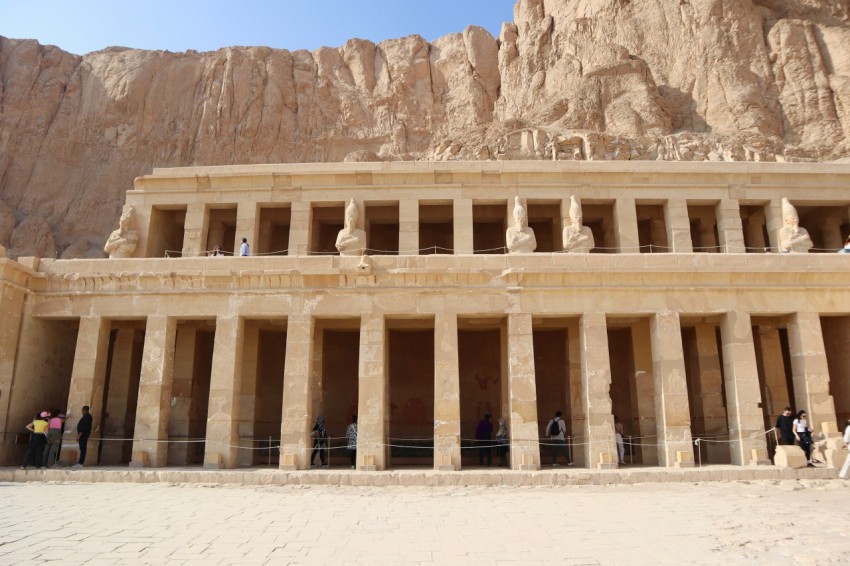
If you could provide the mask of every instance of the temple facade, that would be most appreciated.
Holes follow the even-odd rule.
[[[357,469],[378,470],[411,465],[449,471],[479,465],[474,441],[476,425],[486,414],[505,419],[509,435],[508,466],[530,471],[550,464],[546,423],[562,410],[574,463],[587,468],[617,467],[616,420],[628,438],[627,461],[635,465],[771,464],[774,440],[769,430],[785,406],[807,410],[816,441],[836,438],[850,414],[850,255],[838,253],[850,231],[850,165],[749,163],[569,162],[397,162],[236,166],[159,169],[134,181],[116,230],[106,242],[107,259],[0,258],[0,460],[17,465],[25,448],[16,442],[37,410],[66,409],[71,432],[87,404],[98,427],[90,439],[88,463],[150,467],[201,465],[214,469],[271,464],[285,470],[310,468],[312,424],[323,414],[332,439],[331,464],[348,463],[344,433],[354,414],[358,416]],[[70,461],[78,447],[66,434],[62,459]]]

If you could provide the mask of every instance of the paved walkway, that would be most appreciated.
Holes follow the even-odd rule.
[[[71,564],[579,564],[842,564],[850,551],[850,481],[803,480],[552,487],[447,487],[221,486],[52,482],[0,483],[0,565],[35,564],[54,561]]]

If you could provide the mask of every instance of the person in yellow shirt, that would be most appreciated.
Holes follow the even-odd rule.
[[[46,444],[46,437],[48,426],[49,413],[45,411],[36,415],[31,423],[26,425],[27,430],[31,433],[29,445],[21,468],[26,470],[28,465],[32,464],[38,469],[42,468],[44,448]]]

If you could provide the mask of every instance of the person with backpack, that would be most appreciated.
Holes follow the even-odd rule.
[[[325,416],[319,415],[312,429],[311,434],[313,441],[313,448],[310,459],[311,467],[315,467],[315,459],[317,452],[320,458],[322,468],[328,468],[327,455],[326,457],[328,437],[325,425]]]
[[[573,462],[570,458],[565,439],[566,428],[565,423],[561,418],[562,412],[557,410],[554,417],[547,425],[546,432],[549,437],[550,442],[552,446],[552,467],[558,467],[557,458],[558,454],[562,453],[566,461],[568,466],[572,466]]]
[[[488,468],[492,466],[491,438],[493,431],[493,425],[490,420],[491,416],[490,413],[485,413],[483,419],[478,423],[475,434],[476,443],[478,455],[479,465],[483,468],[485,458],[486,458]]]

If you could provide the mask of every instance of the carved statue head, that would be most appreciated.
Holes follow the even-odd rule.
[[[132,220],[134,212],[134,208],[132,206],[128,206],[122,213],[119,220],[119,230],[124,231],[131,229]]]
[[[351,199],[349,205],[345,208],[344,221],[345,227],[350,230],[352,230],[356,227],[359,211],[357,205],[353,199]]]
[[[783,197],[781,203],[783,220],[786,227],[796,228],[799,224],[799,217],[795,207],[790,202],[788,199]]]
[[[523,206],[518,195],[515,198],[515,205],[513,211],[513,215],[515,222],[516,226],[520,228],[525,228],[527,223],[527,215],[526,210]]]
[[[581,227],[583,219],[581,206],[575,196],[571,196],[571,202],[569,210],[569,216],[571,220],[573,226],[577,227]]]

